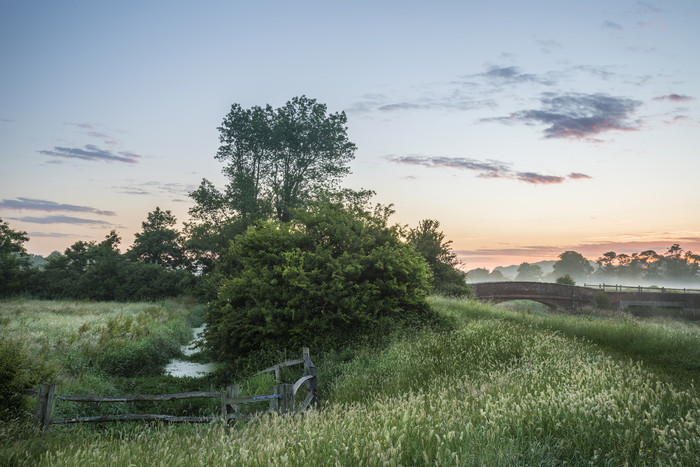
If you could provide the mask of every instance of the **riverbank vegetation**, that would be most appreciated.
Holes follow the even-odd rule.
[[[507,465],[572,464],[691,465],[700,454],[700,401],[698,357],[700,328],[688,323],[637,320],[628,316],[573,316],[518,312],[472,301],[430,297],[430,307],[441,317],[440,325],[402,329],[380,341],[313,355],[318,368],[322,406],[295,418],[266,414],[229,428],[219,423],[209,425],[117,424],[98,426],[55,426],[46,434],[35,433],[28,423],[17,419],[4,422],[0,439],[0,462],[4,465],[54,465],[139,464],[199,465],[216,463],[246,465],[424,465]],[[105,393],[128,388],[126,380],[143,389],[146,380],[160,393],[167,383],[205,390],[222,375],[181,383],[155,373],[134,379],[111,375],[109,360],[96,358],[87,368],[73,362],[82,348],[108,334],[138,333],[139,315],[162,324],[163,334],[181,344],[178,328],[187,328],[198,307],[175,303],[125,305],[121,304],[4,301],[0,305],[5,336],[22,340],[30,353],[75,355],[48,360],[61,392]],[[654,356],[641,348],[640,341],[660,351]],[[108,378],[121,378],[121,388],[108,386]],[[63,402],[65,412],[78,409]]]

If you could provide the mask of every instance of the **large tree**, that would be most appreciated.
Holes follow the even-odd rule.
[[[356,147],[347,137],[347,118],[344,112],[328,114],[326,105],[304,96],[294,98],[277,110],[268,105],[246,109],[235,103],[219,128],[221,145],[215,157],[225,163],[224,173],[230,178],[224,195],[241,218],[254,221],[266,217],[270,213],[280,221],[290,221],[293,211],[315,197],[321,192],[336,188],[341,178],[349,173],[349,163],[353,158]]]
[[[347,118],[344,112],[328,113],[327,106],[305,96],[294,98],[279,108],[254,106],[248,109],[234,103],[218,129],[220,144],[216,157],[225,164],[223,171],[228,179],[227,185],[222,192],[207,180],[203,180],[199,188],[191,194],[196,204],[190,211],[192,218],[186,229],[191,238],[189,247],[198,252],[203,263],[209,263],[220,256],[233,234],[240,233],[255,222],[271,218],[285,222],[290,221],[294,211],[317,198],[320,193],[336,190],[341,179],[350,172],[349,163],[354,157],[355,146],[347,137]]]

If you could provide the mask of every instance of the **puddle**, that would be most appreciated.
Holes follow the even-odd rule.
[[[203,364],[201,363],[191,362],[174,359],[165,367],[165,374],[177,377],[201,377],[211,372],[217,368],[217,364],[213,362]]]
[[[165,374],[177,377],[201,377],[211,372],[217,368],[218,364],[214,362],[206,363],[200,363],[185,361],[177,359],[173,359],[165,368]],[[196,344],[201,339],[205,326],[193,328],[194,336],[193,340],[189,344],[182,346],[181,350],[184,355],[188,356],[197,352]]]

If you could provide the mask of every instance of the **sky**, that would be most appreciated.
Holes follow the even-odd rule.
[[[393,222],[414,227],[423,218],[437,219],[466,270],[556,259],[562,252],[574,249],[593,261],[608,251],[629,253],[652,249],[662,254],[673,244],[700,253],[700,3],[696,0],[417,1],[123,1],[119,2],[0,0],[0,217],[14,229],[28,232],[27,251],[43,255],[64,250],[77,241],[100,241],[113,229],[122,237],[122,249],[128,249],[149,212],[160,206],[185,223],[192,203],[188,196],[204,177],[223,189],[222,164],[214,158],[219,144],[217,128],[232,105],[281,107],[293,97],[305,95],[327,105],[329,113],[346,112],[349,139],[358,146],[344,187],[376,190],[375,202],[394,205]]]

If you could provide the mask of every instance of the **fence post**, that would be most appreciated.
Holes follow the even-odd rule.
[[[278,393],[282,396],[280,400],[279,409],[279,414],[282,415],[293,410],[294,400],[293,385],[289,384],[279,384],[278,387]]]
[[[272,411],[280,413],[279,412],[279,399],[277,398],[272,398],[274,399],[270,399],[269,406],[269,410]],[[278,390],[278,386],[273,386],[271,390],[271,395],[275,395],[279,394]]]
[[[310,358],[310,352],[308,347],[304,347],[302,350],[303,354],[304,366],[304,375],[310,375],[314,377],[306,383],[307,389],[313,394],[313,398],[311,401],[311,406],[316,406],[318,402],[318,388],[317,369],[313,363]]]
[[[238,418],[238,404],[229,404],[228,399],[234,398],[238,397],[238,393],[239,389],[238,385],[227,385],[226,391],[221,393],[221,398],[222,416],[224,421],[228,422],[228,415],[232,413],[234,414],[236,419]]]
[[[39,427],[43,430],[47,430],[50,426],[53,410],[54,400],[56,392],[56,384],[51,384],[49,385],[40,383],[37,398],[37,406],[34,421],[35,426]]]

